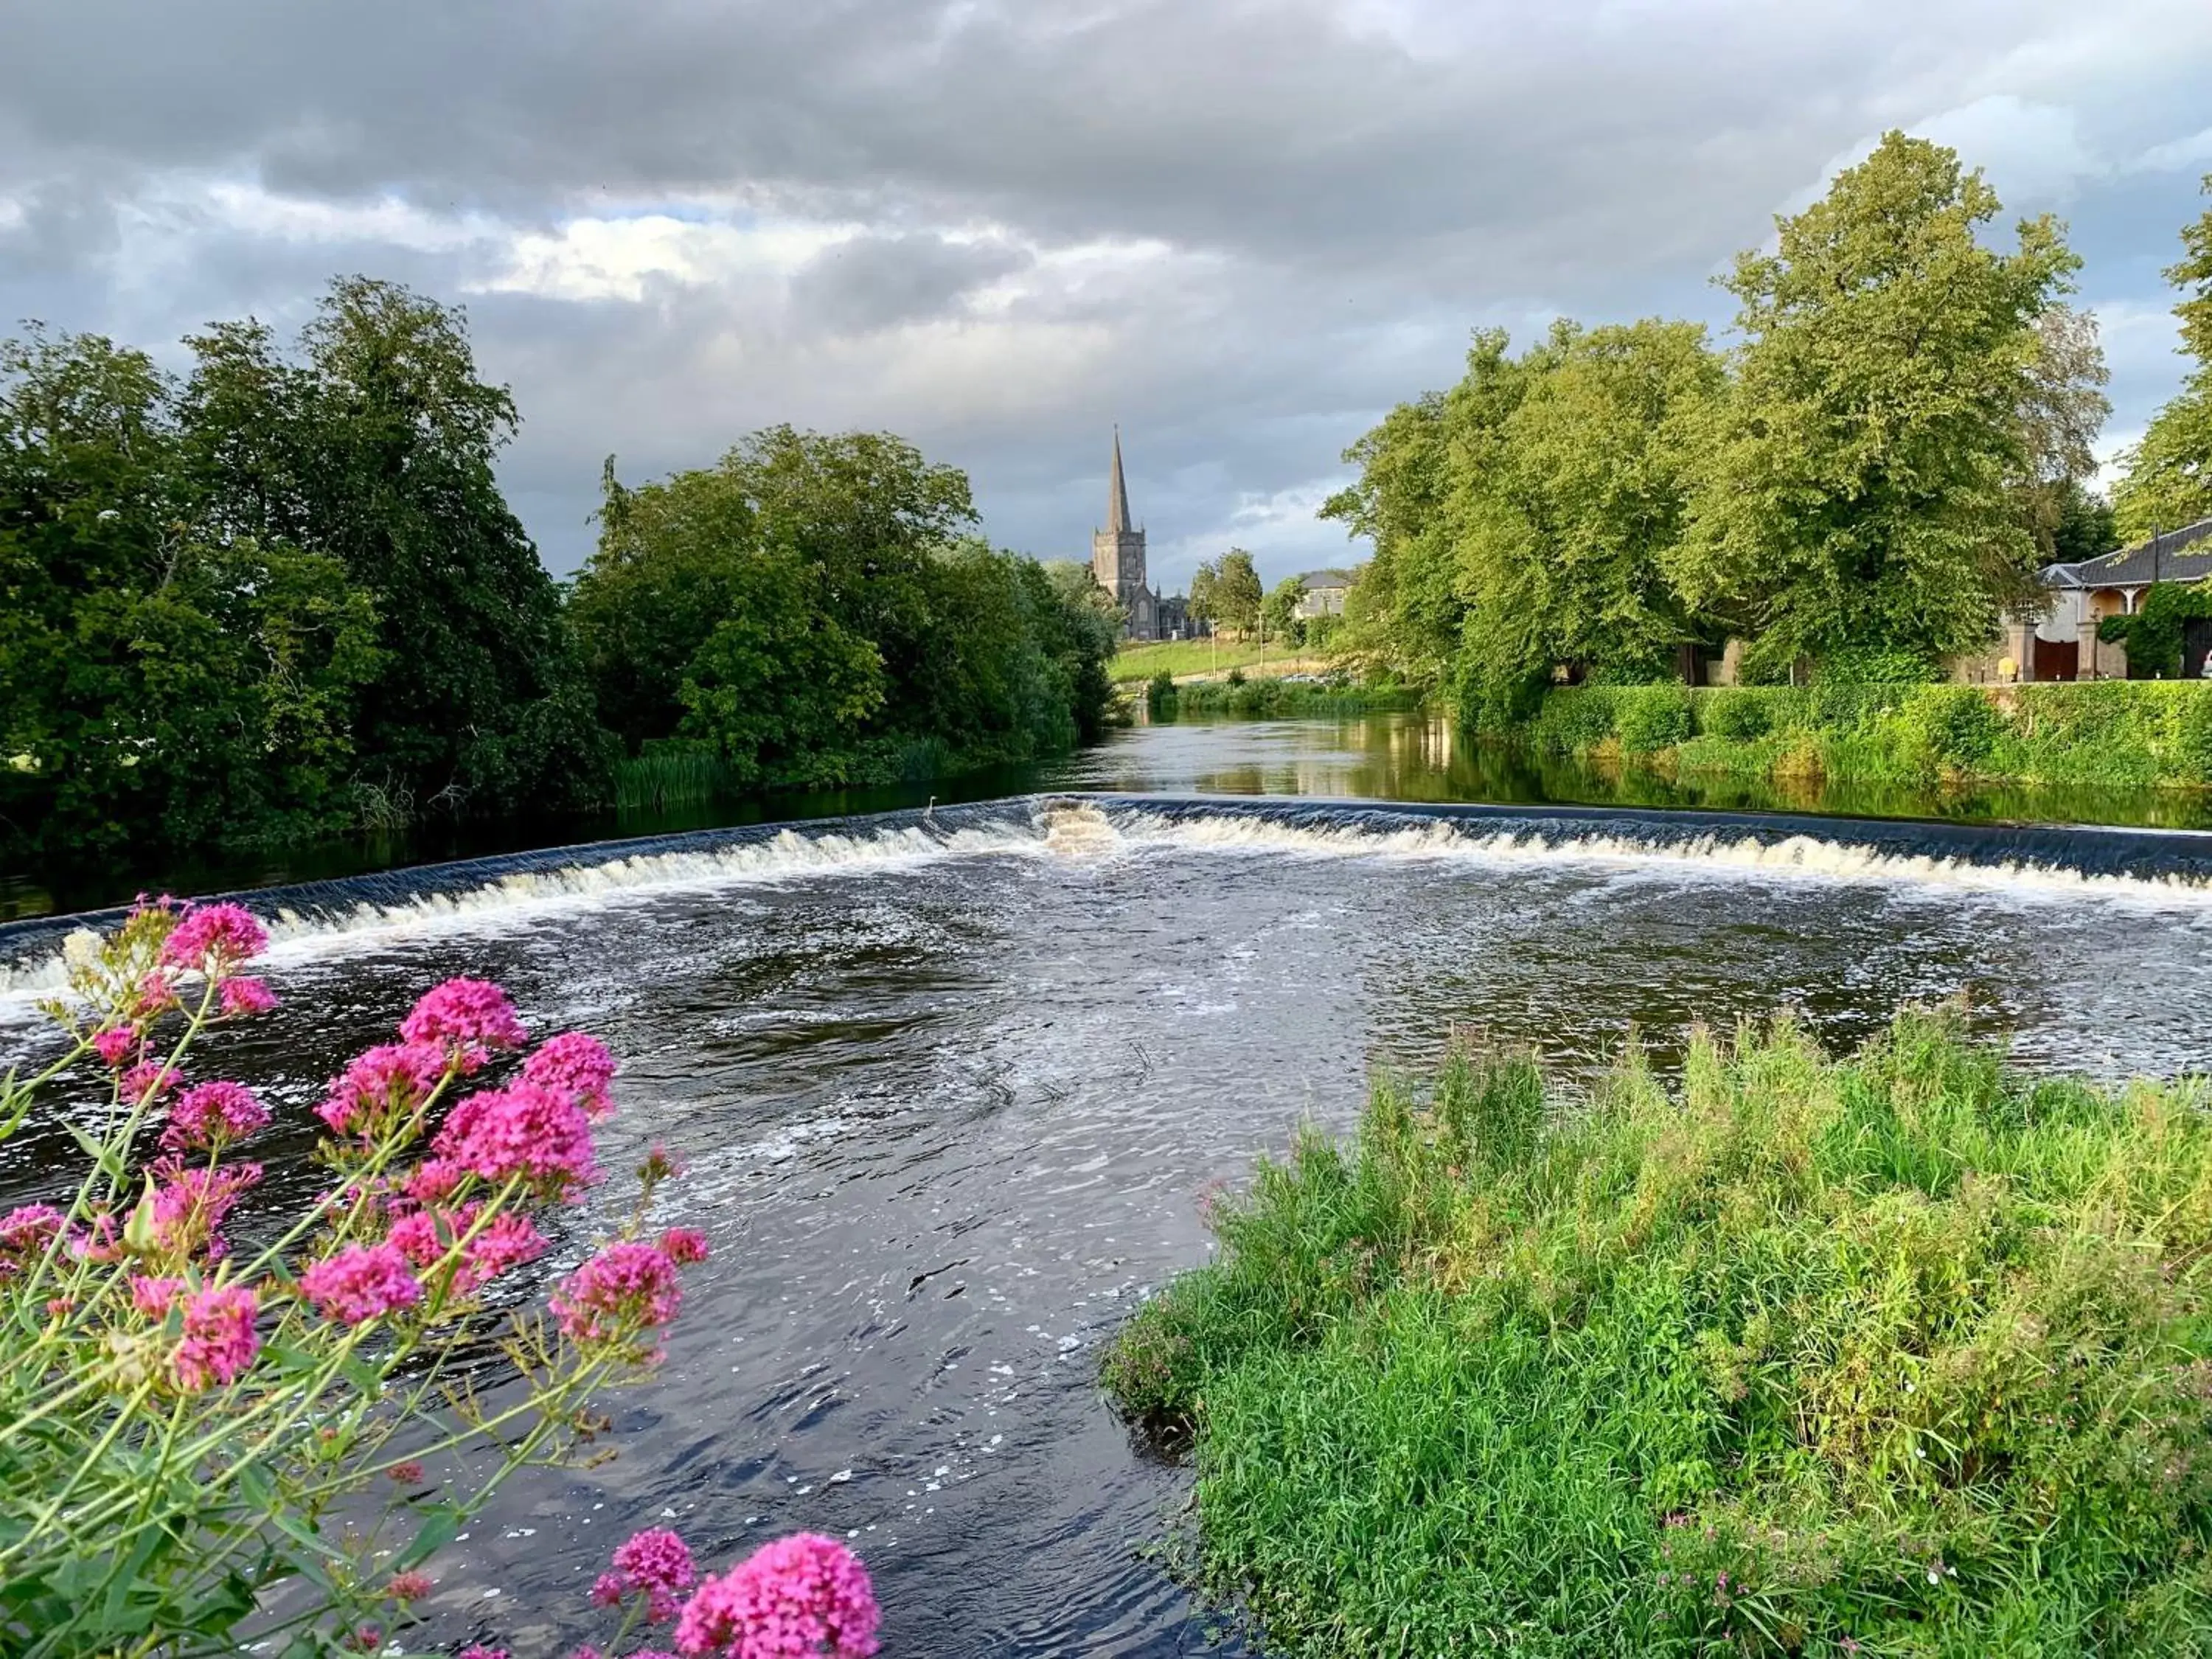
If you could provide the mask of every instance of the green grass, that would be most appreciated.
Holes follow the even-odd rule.
[[[727,767],[710,746],[672,741],[649,744],[641,756],[617,762],[614,778],[615,802],[617,811],[659,811],[709,803],[730,794],[737,787]]]
[[[2185,681],[2106,681],[1995,688],[1949,684],[1699,689],[1666,685],[1562,689],[1547,695],[1529,730],[1537,745],[1553,753],[1633,757],[1687,772],[1817,775],[1860,781],[1982,781],[2123,787],[2212,784],[2212,685]]]
[[[1154,716],[1227,715],[1249,719],[1282,719],[1333,714],[1353,714],[1412,709],[1422,705],[1420,694],[1403,687],[1291,683],[1275,678],[1253,678],[1235,684],[1221,680],[1186,683],[1176,687],[1171,712],[1163,698],[1152,698]]]
[[[1323,672],[1328,665],[1322,654],[1279,642],[1240,641],[1223,639],[1217,641],[1202,640],[1121,646],[1109,665],[1109,673],[1117,683],[1148,679],[1163,669],[1176,678],[1194,675],[1225,674],[1233,667],[1249,672],[1263,667],[1276,674],[1295,672]]]
[[[2212,1121],[2196,1087],[2100,1089],[2009,1074],[1946,1014],[1911,1013],[1853,1060],[1832,1062],[1790,1024],[1693,1043],[1677,1088],[1632,1061],[1587,1100],[1553,1096],[1525,1060],[1455,1061],[1426,1098],[1380,1085],[1350,1146],[1310,1134],[1213,1216],[1219,1259],[1176,1280],[1123,1328],[1103,1374],[1121,1408],[1162,1432],[1194,1436],[1198,1578],[1259,1624],[1271,1656],[1627,1655],[2201,1656],[2212,1650]]]

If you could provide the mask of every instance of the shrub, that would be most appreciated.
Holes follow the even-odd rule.
[[[2011,1075],[1948,1014],[1908,1013],[1853,1060],[1832,1063],[1791,1024],[1692,1042],[1679,1087],[1667,1089],[1632,1059],[1586,1103],[1547,1103],[1524,1066],[1463,1070],[1424,1102],[1389,1082],[1377,1085],[1352,1146],[1310,1136],[1212,1216],[1222,1249],[1138,1312],[1105,1362],[1106,1384],[1133,1416],[1195,1436],[1200,1579],[1252,1611],[1275,1655],[1492,1651],[1502,1630],[1526,1653],[2197,1654],[2212,1620],[2212,1127],[2201,1088],[2101,1090]]]
[[[1898,714],[1900,738],[1906,759],[1923,770],[1956,772],[1975,771],[1986,761],[2007,728],[2003,714],[1986,693],[1969,685],[1929,685],[1917,688]]]
[[[1771,728],[1771,714],[1768,707],[1768,699],[1759,691],[1749,690],[1736,690],[1723,689],[1699,701],[1700,724],[1705,732],[1729,741],[1751,742],[1766,735]]]
[[[1170,717],[1176,711],[1179,697],[1177,686],[1171,672],[1164,667],[1153,674],[1147,684],[1145,696],[1148,712],[1155,718]]]
[[[378,1648],[432,1587],[421,1570],[518,1468],[560,1462],[605,1426],[591,1405],[599,1389],[650,1376],[681,1300],[681,1268],[706,1256],[700,1234],[647,1225],[668,1161],[648,1156],[629,1217],[538,1309],[520,1306],[500,1343],[514,1385],[481,1395],[479,1372],[521,1270],[550,1247],[538,1224],[598,1182],[592,1127],[611,1112],[614,1058],[594,1038],[568,1032],[536,1047],[498,986],[459,978],[428,990],[393,1035],[344,1066],[319,1107],[324,1190],[249,1212],[262,1166],[231,1155],[271,1122],[271,1110],[236,1082],[185,1080],[209,1027],[270,1012],[276,997],[246,969],[266,943],[260,923],[237,905],[175,906],[141,905],[108,940],[80,932],[65,945],[69,992],[46,1006],[67,1039],[58,1056],[27,1079],[0,1084],[0,1139],[20,1133],[48,1089],[99,1079],[54,1113],[87,1157],[75,1188],[0,1218],[0,1650],[40,1656],[238,1652],[242,1628],[290,1658]]]
[[[1614,734],[1618,692],[1612,688],[1554,688],[1544,696],[1535,716],[1534,734],[1539,746],[1553,753],[1571,754],[1596,747]]]
[[[1649,754],[1676,747],[1691,738],[1692,726],[1690,696],[1685,687],[1665,685],[1622,688],[1617,694],[1616,728],[1623,751],[1631,754]]]

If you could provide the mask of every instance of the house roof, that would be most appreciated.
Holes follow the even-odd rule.
[[[2212,574],[2212,517],[2129,547],[2069,564],[2055,562],[2039,573],[2044,586],[2055,589],[2092,589],[2100,587],[2145,586],[2154,580],[2194,581]]]
[[[1303,589],[1308,591],[1333,588],[1348,588],[1356,578],[1356,571],[1331,568],[1301,574],[1297,579]]]

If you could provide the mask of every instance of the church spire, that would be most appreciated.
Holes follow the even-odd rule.
[[[1115,533],[1126,532],[1132,528],[1117,424],[1115,428],[1107,530]]]

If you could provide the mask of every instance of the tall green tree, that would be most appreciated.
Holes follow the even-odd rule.
[[[1864,161],[1841,173],[1823,200],[1778,222],[1778,248],[1741,255],[1727,285],[1741,302],[1737,381],[1712,430],[1711,465],[1672,572],[1687,602],[1726,615],[1770,669],[1794,659],[1878,649],[1935,659],[1984,645],[2008,607],[2031,599],[2039,548],[2020,486],[2033,471],[2026,428],[2043,354],[2038,324],[2066,289],[2078,262],[2048,216],[2021,222],[2012,252],[1988,246],[1976,234],[1999,212],[1996,195],[1948,149],[1892,131]]]
[[[326,554],[236,533],[224,514],[207,512],[191,477],[189,430],[179,422],[176,387],[145,356],[98,337],[34,332],[0,346],[0,850],[57,866],[115,855],[265,845],[336,830],[350,815],[356,696],[380,670],[374,598]]]
[[[511,394],[478,376],[464,313],[394,283],[351,276],[334,281],[291,356],[257,323],[216,325],[190,341],[197,362],[182,400],[189,481],[204,513],[232,533],[307,547],[333,556],[376,603],[383,667],[361,696],[356,732],[364,774],[416,803],[477,811],[574,807],[604,799],[611,757],[554,584],[498,489],[494,463],[518,426]]]
[[[2128,456],[2124,475],[2114,492],[2113,506],[2118,529],[2132,540],[2212,517],[2212,208],[2181,232],[2185,257],[2165,273],[2184,295],[2173,310],[2181,325],[2181,351],[2195,362],[2181,392],[2158,412],[2142,441]],[[2205,176],[2203,189],[2212,195],[2212,175]]]
[[[1218,567],[1216,562],[1201,562],[1195,569],[1190,582],[1188,598],[1188,613],[1194,623],[1210,628],[1218,620]]]
[[[1211,602],[1213,613],[1224,625],[1245,635],[1259,627],[1263,589],[1250,553],[1232,546],[1218,561]]]
[[[1304,585],[1298,576],[1286,577],[1268,592],[1261,607],[1261,626],[1264,634],[1287,643],[1303,644],[1304,630],[1297,610],[1304,597]]]
[[[1680,647],[1714,643],[1714,629],[1674,589],[1667,568],[1682,532],[1705,432],[1723,389],[1724,370],[1699,325],[1656,320],[1589,331],[1564,321],[1523,362],[1523,393],[1503,421],[1487,467],[1462,479],[1454,496],[1455,550],[1467,604],[1457,684],[1468,714],[1510,713],[1559,668],[1603,679],[1639,682],[1672,675]]]

